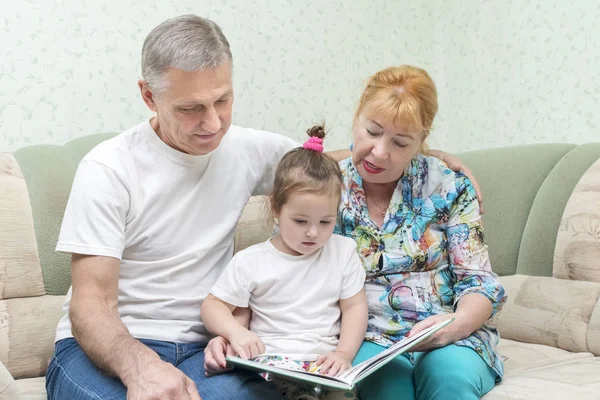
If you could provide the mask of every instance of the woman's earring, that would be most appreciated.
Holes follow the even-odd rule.
[[[274,218],[274,221],[275,225],[279,225],[279,219],[278,218]]]

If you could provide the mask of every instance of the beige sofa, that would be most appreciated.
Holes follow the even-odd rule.
[[[494,270],[499,274],[507,290],[509,300],[495,321],[503,338],[499,346],[505,361],[506,373],[504,381],[486,396],[485,400],[508,399],[600,399],[600,192],[600,145],[547,144],[480,151],[460,155],[474,171],[484,190],[486,233]],[[10,154],[0,154],[0,399],[45,399],[44,374],[52,353],[55,326],[62,314],[62,302],[69,285],[69,258],[53,251],[76,164],[92,146],[110,135],[94,135],[71,142],[64,146],[31,146]],[[260,222],[260,198],[253,198],[244,211],[236,235],[236,251],[264,239],[267,234]]]

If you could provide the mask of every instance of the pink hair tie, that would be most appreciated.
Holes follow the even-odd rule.
[[[310,137],[303,145],[303,148],[314,151],[322,153],[324,148],[323,145],[323,139],[316,137],[312,136],[314,137]]]

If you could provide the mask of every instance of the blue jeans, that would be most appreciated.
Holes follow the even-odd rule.
[[[414,365],[406,355],[401,355],[359,383],[358,388],[361,400],[383,400],[400,398],[404,400],[474,400],[479,399],[494,387],[497,375],[473,349],[463,346],[449,345],[442,348],[423,353],[414,353]],[[359,351],[353,363],[356,364],[365,360],[384,350],[386,348],[370,342],[364,342]]]
[[[273,384],[267,382],[256,373],[242,370],[206,378],[204,372],[204,349],[207,343],[176,343],[142,339],[141,342],[157,353],[162,360],[175,366],[194,381],[203,400],[248,399],[283,399]],[[125,400],[127,396],[127,389],[118,378],[108,376],[98,369],[85,354],[75,339],[69,338],[58,341],[55,346],[55,352],[46,374],[46,387],[48,394],[48,400],[68,400],[72,399],[83,400]]]

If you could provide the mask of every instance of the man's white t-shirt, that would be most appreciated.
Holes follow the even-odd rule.
[[[118,312],[133,337],[178,342],[204,341],[210,338],[200,319],[201,303],[232,256],[234,231],[239,218],[250,196],[268,193],[271,189],[276,165],[285,153],[300,145],[285,136],[235,126],[231,126],[216,150],[205,156],[195,156],[182,153],[161,142],[148,120],[99,145],[90,151],[79,164],[65,213],[56,251],[113,257],[121,260],[118,288]],[[72,336],[68,312],[57,325],[56,341]],[[70,308],[71,288],[64,304],[65,312]]]
[[[310,255],[294,256],[280,252],[272,244],[270,240],[250,247],[236,254],[210,292],[219,299],[238,307],[250,307],[252,314],[250,329],[259,336],[265,345],[267,354],[285,355],[295,360],[312,361],[319,355],[334,351],[339,341],[341,314],[339,300],[352,297],[362,289],[365,281],[365,272],[356,250],[356,242],[352,239],[334,234],[324,247]]]

